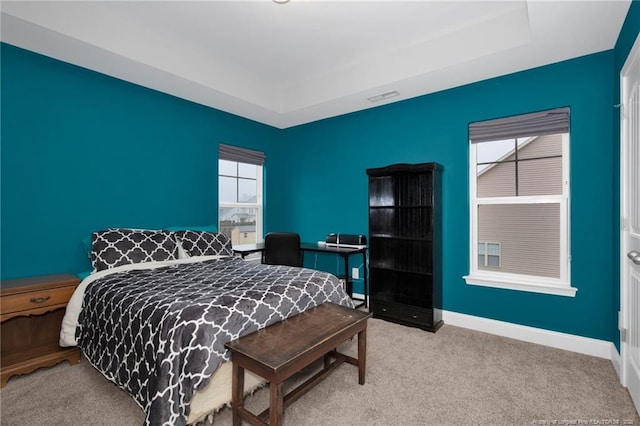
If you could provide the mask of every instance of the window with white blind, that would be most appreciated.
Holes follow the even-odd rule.
[[[468,284],[570,296],[574,296],[576,291],[570,284],[569,217],[569,108],[552,110],[470,124],[470,225],[471,233],[470,274],[464,277]]]
[[[262,199],[264,153],[234,146],[220,144],[219,149],[218,177],[219,197],[219,232],[223,233],[229,237],[233,246],[245,244],[251,244],[263,241],[263,208]]]

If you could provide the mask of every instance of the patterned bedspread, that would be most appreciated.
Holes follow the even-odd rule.
[[[189,412],[189,405],[196,389],[204,387],[220,364],[230,358],[224,347],[225,343],[328,301],[348,306],[354,306],[335,276],[310,269],[255,264],[234,257],[196,263],[180,264],[153,269],[119,272],[100,278],[89,284],[85,292],[76,335],[79,344],[88,360],[110,380],[129,393],[145,411],[147,425],[185,425]]]

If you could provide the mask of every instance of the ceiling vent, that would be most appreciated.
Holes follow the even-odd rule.
[[[376,102],[394,97],[399,96],[399,92],[395,91],[389,91],[391,92],[387,92],[367,98],[370,102]]]

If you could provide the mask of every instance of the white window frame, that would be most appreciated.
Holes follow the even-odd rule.
[[[220,229],[220,209],[225,207],[228,208],[256,208],[256,243],[260,243],[264,241],[263,234],[263,224],[264,220],[263,215],[263,165],[256,165],[256,192],[256,203],[238,202],[221,202],[218,198],[218,226]],[[236,161],[234,162],[251,165],[255,165],[253,164],[240,161]],[[221,175],[218,168],[218,181]]]
[[[470,274],[463,277],[468,285],[474,285],[532,292],[574,297],[577,289],[571,286],[570,273],[570,225],[569,214],[570,210],[569,157],[569,133],[564,133],[562,139],[563,191],[561,195],[497,197],[477,198],[477,144],[470,143],[469,160],[470,230]],[[560,208],[560,278],[555,278],[509,273],[496,270],[479,270],[478,265],[478,207],[482,205],[505,204],[539,204],[558,204]]]

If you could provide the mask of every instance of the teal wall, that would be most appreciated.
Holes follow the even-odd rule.
[[[284,131],[283,143],[274,148],[270,185],[272,226],[299,231],[304,240],[322,239],[327,232],[368,233],[366,169],[401,162],[415,163],[435,161],[444,165],[443,182],[444,189],[443,306],[446,310],[612,341],[614,337],[613,316],[613,278],[617,257],[612,238],[613,160],[613,50],[505,76],[401,102],[291,128]],[[572,285],[579,289],[575,298],[465,285],[462,276],[469,273],[468,138],[467,127],[470,122],[558,107],[571,107],[571,205]]]
[[[270,148],[280,135],[277,129],[23,50],[2,43],[1,120],[1,271],[2,279],[61,272],[78,272],[91,268],[79,242],[93,231],[112,226],[154,228],[175,225],[200,225],[217,223],[217,151],[219,142],[263,150],[269,160]]]
[[[443,306],[446,310],[617,342],[616,315],[619,305],[618,236],[618,113],[611,107],[619,101],[617,81],[620,69],[638,32],[640,8],[635,0],[614,50],[517,73],[413,99],[282,130],[260,124],[6,45],[2,43],[1,216],[1,274],[3,279],[56,272],[78,272],[90,268],[79,241],[94,230],[109,226],[156,227],[217,222],[217,144],[224,142],[264,151],[267,155],[265,231],[285,230],[298,231],[306,241],[323,240],[328,232],[368,234],[366,169],[399,162],[438,162],[444,165],[444,279]],[[468,139],[467,126],[470,122],[558,107],[571,106],[572,284],[579,289],[575,298],[470,286],[461,277],[469,272]],[[305,264],[341,274],[342,264],[332,256],[306,255]],[[361,266],[360,258],[352,257],[352,266]]]
[[[622,68],[627,57],[640,31],[640,0],[633,0],[631,4],[624,23],[619,35],[614,49],[615,55],[615,69],[618,74]],[[616,78],[615,82],[619,85],[619,79]],[[619,96],[618,92],[615,96]]]

